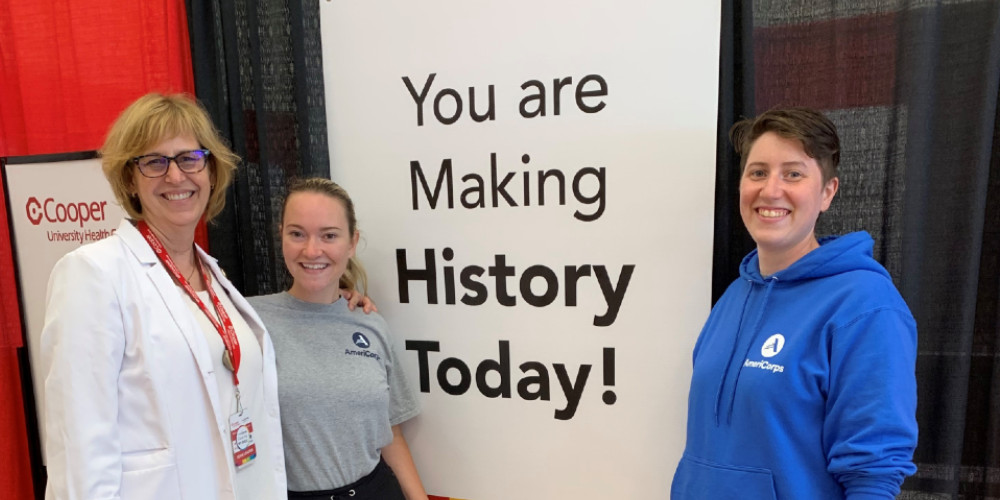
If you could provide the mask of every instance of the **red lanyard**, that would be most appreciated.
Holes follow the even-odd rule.
[[[241,356],[240,345],[232,322],[209,281],[200,258],[196,258],[198,270],[202,277],[215,309],[222,321],[221,325],[207,308],[189,283],[181,273],[162,245],[158,238],[149,228],[145,221],[139,221],[136,226],[157,256],[171,274],[181,285],[192,299],[205,314],[219,333],[230,357],[234,385],[239,386],[237,374],[239,369]]]

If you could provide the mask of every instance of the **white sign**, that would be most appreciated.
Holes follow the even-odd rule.
[[[672,1],[570,2],[339,1],[320,2],[332,175],[355,199],[362,236],[360,255],[370,274],[372,294],[393,329],[404,369],[420,393],[424,412],[404,427],[423,481],[432,495],[475,500],[542,499],[667,498],[672,473],[683,450],[692,347],[710,308],[716,136],[720,7],[717,3]]]
[[[45,163],[9,164],[5,166],[12,224],[14,249],[18,268],[30,363],[39,423],[44,417],[44,374],[38,371],[41,366],[40,337],[44,321],[46,290],[50,272],[59,258],[82,245],[105,238],[114,233],[125,214],[117,202],[102,172],[99,158]],[[44,427],[40,425],[39,431],[44,443]]]

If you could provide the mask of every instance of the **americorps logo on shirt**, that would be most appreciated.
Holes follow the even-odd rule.
[[[782,334],[776,333],[767,338],[761,346],[761,355],[765,358],[772,358],[781,352],[785,344],[785,339]],[[765,360],[754,360],[746,359],[743,366],[751,368],[756,368],[774,373],[780,373],[784,371],[784,366]]]
[[[370,343],[365,335],[360,332],[355,332],[352,337],[352,339],[355,345],[361,348],[366,349],[370,348]]]
[[[785,339],[783,335],[779,333],[776,333],[768,338],[764,343],[760,354],[766,358],[770,358],[778,354],[783,348],[785,343]]]
[[[375,359],[377,361],[381,359],[379,354],[368,350],[372,346],[369,340],[362,332],[355,332],[352,336],[352,340],[354,345],[364,350],[357,350],[349,348],[345,349],[345,355],[353,356],[357,356]]]

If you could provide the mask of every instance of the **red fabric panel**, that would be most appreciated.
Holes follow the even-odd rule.
[[[151,1],[89,0],[85,2],[69,0],[0,0],[0,101],[0,157],[82,151],[98,149],[110,124],[120,111],[136,98],[150,91],[194,93],[185,7],[183,0]]]
[[[0,499],[34,499],[30,461],[28,459],[28,447],[21,389],[19,383],[19,370],[16,349],[8,347],[0,347]]]
[[[9,231],[0,231],[0,499],[34,499],[31,468],[28,452],[27,436],[17,352],[17,348],[22,346],[22,326],[17,292]],[[0,220],[7,221],[7,211],[2,177],[0,177]]]
[[[207,252],[209,252],[208,237],[208,233],[206,224],[203,219],[199,223],[196,229],[195,236],[195,243]]]
[[[22,326],[20,314],[19,298],[17,292],[15,270],[11,248],[10,233],[6,231],[0,231],[0,350],[17,348],[22,346]],[[3,180],[0,176],[0,222],[8,220]],[[5,385],[6,381],[0,378],[0,386]],[[17,376],[12,381],[18,381]],[[19,409],[22,404],[18,404]]]
[[[895,84],[897,19],[895,13],[885,13],[797,25],[786,25],[758,28],[754,30],[755,97],[757,110],[763,111],[779,105],[796,105],[827,109],[891,105],[894,101]],[[832,80],[829,75],[839,75]]]

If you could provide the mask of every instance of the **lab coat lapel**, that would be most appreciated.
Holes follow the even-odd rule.
[[[166,311],[176,324],[189,347],[202,375],[202,381],[217,416],[221,415],[217,388],[214,380],[210,376],[215,370],[207,342],[196,320],[190,311],[186,296],[180,292],[166,269],[137,229],[127,220],[123,220],[117,233],[146,269],[147,277],[158,292]]]

